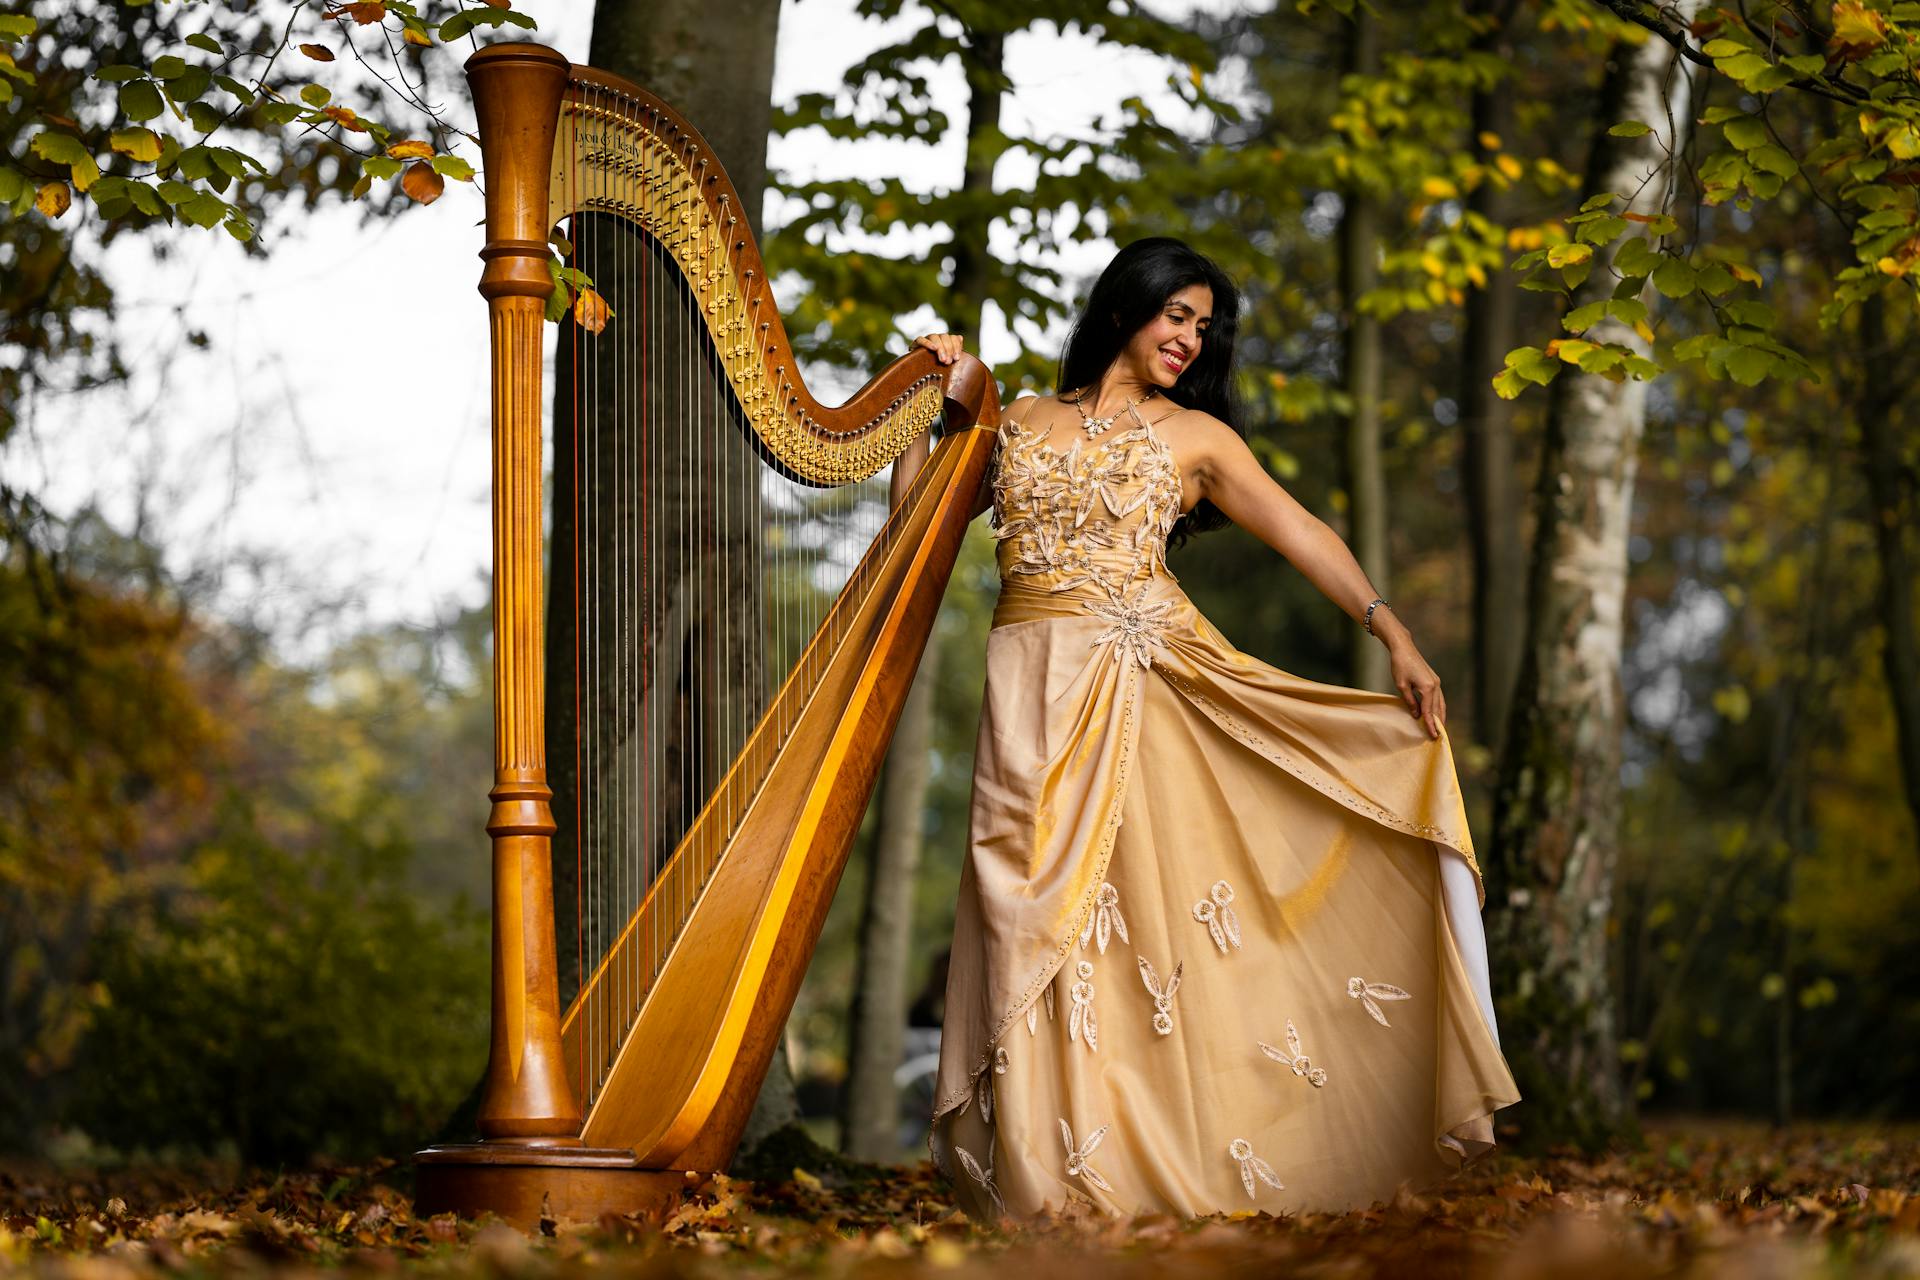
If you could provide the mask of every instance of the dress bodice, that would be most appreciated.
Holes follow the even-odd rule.
[[[1165,560],[1166,538],[1180,516],[1181,478],[1172,451],[1147,422],[1112,429],[1097,440],[1077,440],[1064,453],[1055,450],[1042,432],[1008,420],[1001,425],[992,482],[997,561],[1001,579],[1050,592],[1090,592],[1116,601],[1158,576],[1171,579]]]

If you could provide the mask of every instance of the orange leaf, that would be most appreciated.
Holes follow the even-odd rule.
[[[355,112],[348,108],[340,106],[330,106],[323,109],[322,114],[349,130],[357,132],[367,132],[367,127],[360,121]]]
[[[499,8],[511,8],[510,0],[483,0],[483,2],[490,7]]]
[[[410,139],[406,139],[389,145],[385,153],[391,158],[402,160],[415,159],[429,159],[434,154],[432,146],[424,141]]]
[[[603,297],[591,289],[580,289],[576,294],[573,312],[576,322],[589,332],[597,334],[603,331],[613,312]]]
[[[432,43],[431,39],[425,34],[409,26],[404,28],[402,34],[404,42],[408,44],[423,47],[430,47]]]
[[[387,12],[384,0],[364,0],[358,3],[350,3],[344,6],[344,12],[360,25],[367,25],[383,21]]]
[[[330,62],[335,60],[335,56],[332,51],[324,46],[308,43],[302,43],[298,47],[304,55],[313,60],[323,62]]]
[[[39,189],[34,202],[36,208],[47,218],[57,218],[66,212],[71,205],[72,195],[67,183],[63,181],[54,181],[44,185]]]
[[[444,192],[444,179],[428,164],[423,161],[416,161],[407,168],[402,177],[401,186],[407,195],[422,204],[430,204]]]

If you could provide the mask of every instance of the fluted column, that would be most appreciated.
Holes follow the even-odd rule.
[[[492,378],[495,739],[496,770],[488,828],[493,844],[493,1026],[488,1078],[479,1113],[479,1128],[488,1140],[548,1143],[577,1142],[582,1120],[561,1052],[550,857],[554,823],[544,757],[544,651],[542,569],[542,324],[551,282],[547,269],[548,175],[560,102],[570,68],[563,56],[536,44],[505,44],[486,47],[466,64],[477,110],[487,182],[487,241],[480,290],[489,304]]]

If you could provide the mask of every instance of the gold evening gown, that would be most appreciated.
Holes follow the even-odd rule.
[[[1112,1213],[1345,1210],[1431,1183],[1493,1145],[1492,1112],[1519,1099],[1496,1035],[1479,913],[1484,897],[1447,738],[1432,739],[1397,697],[1299,679],[1236,650],[1188,601],[1164,563],[1165,538],[1181,512],[1181,481],[1170,448],[1139,415],[1062,454],[1016,421],[1002,425],[991,479],[1001,590],[989,638],[970,818],[946,997],[931,1151],[970,1216],[1023,1215],[1081,1200]]]

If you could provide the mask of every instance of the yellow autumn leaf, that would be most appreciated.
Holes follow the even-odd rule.
[[[65,181],[52,181],[40,187],[33,204],[40,213],[49,218],[57,218],[66,212],[71,205],[72,199],[71,189]]]
[[[1501,148],[1502,140],[1497,133],[1490,131],[1481,131],[1477,136],[1480,146],[1487,151],[1492,152],[1497,151]]]
[[[432,43],[431,39],[425,33],[418,31],[411,26],[403,27],[402,34],[404,42],[410,45],[422,47],[430,47]]]
[[[1850,61],[1861,59],[1885,41],[1887,30],[1886,18],[1855,0],[1839,0],[1832,7],[1833,31],[1829,41],[1829,49]]]
[[[1432,199],[1448,199],[1457,195],[1457,188],[1453,182],[1445,178],[1437,176],[1430,176],[1423,179],[1421,185],[1422,193]]]
[[[331,50],[324,46],[311,43],[303,43],[298,46],[301,53],[313,60],[323,62],[330,62],[335,60],[335,56]]]
[[[1468,280],[1479,288],[1486,288],[1488,282],[1485,270],[1478,263],[1469,263],[1464,269]]]
[[[138,125],[113,131],[109,138],[109,145],[112,150],[140,163],[148,163],[158,160],[161,149],[160,139],[153,130]]]
[[[1727,263],[1728,270],[1739,280],[1750,284],[1759,285],[1763,282],[1761,276],[1751,268],[1739,263]]]
[[[576,323],[589,332],[597,334],[603,331],[613,312],[603,297],[591,289],[581,289],[576,292],[573,313]]]
[[[1510,180],[1517,181],[1521,178],[1524,172],[1524,167],[1519,160],[1509,154],[1502,154],[1494,157],[1494,162],[1499,171]]]
[[[1589,261],[1592,255],[1592,246],[1584,243],[1563,243],[1551,247],[1548,251],[1548,264],[1555,269]]]
[[[388,146],[385,153],[391,158],[400,160],[417,159],[430,159],[434,153],[431,145],[424,141],[412,139],[404,139]]]
[[[1650,344],[1655,341],[1655,335],[1649,324],[1644,320],[1636,320],[1633,325],[1634,331],[1645,341]]]

